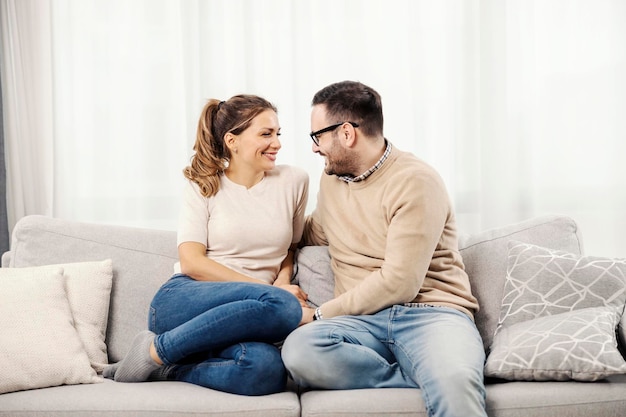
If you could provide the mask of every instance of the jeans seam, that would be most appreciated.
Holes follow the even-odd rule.
[[[387,339],[389,344],[392,345],[396,345],[395,340],[393,337],[393,324],[397,309],[392,307],[389,311],[389,318],[387,322]]]
[[[161,348],[160,343],[158,343],[159,335],[156,335],[153,342],[157,355],[160,358],[164,365],[170,366],[175,364],[168,360]]]
[[[411,368],[407,376],[420,388],[426,411],[428,416],[432,416],[433,414],[430,397],[427,392],[420,387],[423,385],[420,380],[420,375],[414,370],[415,364],[411,359],[404,347],[402,343],[398,343],[391,337],[392,335],[391,328],[394,317],[390,317],[389,324],[389,332],[390,330],[389,338],[392,342],[396,349],[402,351],[403,355],[408,359],[411,364]],[[432,307],[436,308],[439,306],[434,306],[421,303],[407,303],[400,306],[405,307],[410,307],[425,308]],[[393,309],[393,316],[395,316],[398,310],[397,307]],[[406,304],[420,304],[413,306],[409,306]],[[413,379],[413,375],[416,375],[417,381]],[[394,355],[397,359],[397,355],[394,351]]]
[[[236,362],[237,365],[239,366],[243,362],[247,352],[246,351],[246,345],[243,343],[239,343],[239,345],[241,348],[241,353],[238,358]]]
[[[154,331],[155,327],[156,319],[156,309],[152,306],[150,306],[149,309],[149,321],[148,326],[149,330]]]

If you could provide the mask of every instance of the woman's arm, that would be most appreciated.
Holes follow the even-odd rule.
[[[297,244],[292,244],[285,258],[282,263],[276,279],[273,285],[288,285],[291,283],[291,279],[293,275],[294,255]]]
[[[184,242],[179,245],[178,250],[181,272],[198,281],[215,281],[226,282],[230,281],[247,282],[265,284],[263,281],[249,277],[225,266],[211,259],[206,256],[206,246],[197,242]]]
[[[292,293],[293,295],[297,297],[303,307],[307,307],[306,301],[308,297],[306,293],[297,285],[291,285],[291,279],[293,275],[294,254],[297,244],[292,244],[287,255],[281,264],[281,268],[273,285],[281,288]]]

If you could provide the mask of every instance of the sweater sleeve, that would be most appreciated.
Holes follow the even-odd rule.
[[[303,237],[300,246],[312,246],[316,245],[325,246],[329,244],[322,225],[323,223],[321,216],[321,210],[317,209],[323,204],[324,195],[320,192],[318,192],[317,199],[317,208],[309,215],[306,217],[305,221]]]
[[[294,169],[296,179],[294,182],[296,188],[295,193],[296,199],[293,220],[293,234],[292,243],[297,243],[301,241],[303,235],[305,220],[305,215],[308,199],[309,177],[305,170],[298,169]]]
[[[179,218],[177,237],[177,245],[188,241],[201,243],[208,246],[208,239],[207,230],[209,218],[208,199],[202,196],[198,185],[191,181],[188,181],[182,193],[182,203]]]
[[[374,269],[357,285],[344,293],[322,305],[321,310],[324,317],[343,315],[371,314],[393,305],[413,301],[422,287],[434,253],[449,215],[450,207],[446,189],[438,175],[428,171],[422,171],[415,177],[411,177],[393,187],[384,198],[388,202],[387,215],[389,219],[384,256],[381,267]]]

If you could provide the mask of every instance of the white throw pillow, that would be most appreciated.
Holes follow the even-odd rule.
[[[65,289],[66,279],[61,268],[36,268],[0,268],[0,358],[0,393],[68,384],[93,383],[101,381],[92,367],[76,329]]]
[[[108,319],[111,289],[112,285],[112,261],[108,259],[103,261],[95,261],[49,265],[37,267],[44,271],[52,271],[59,267],[63,269],[66,280],[66,290],[71,310],[75,323],[75,327],[87,353],[92,367],[99,373],[103,370],[104,366],[108,364],[107,348],[105,342]]]
[[[107,349],[105,341],[108,319],[111,289],[112,285],[112,261],[110,259],[102,261],[60,264],[52,267],[62,267],[67,280],[67,295],[75,323],[75,327],[83,344],[92,366],[97,372],[101,372],[106,364],[108,364]]]

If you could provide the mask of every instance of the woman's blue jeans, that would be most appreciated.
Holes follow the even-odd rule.
[[[409,305],[396,305],[372,315],[343,316],[315,321],[299,328],[288,336],[282,348],[282,356],[286,367],[296,383],[304,387],[327,389],[351,389],[396,387],[420,388],[429,416],[467,417],[476,416],[486,417],[483,372],[485,356],[482,340],[473,321],[465,314],[452,308],[413,304]]]
[[[283,391],[286,383],[286,373],[279,350],[274,344],[281,341],[298,326],[301,320],[302,310],[298,300],[289,292],[269,285],[232,282],[225,283],[196,281],[185,275],[177,274],[164,284],[153,298],[150,309],[149,329],[157,334],[154,343],[158,354],[166,366],[167,379],[183,381],[227,392],[246,395],[263,395]]]

